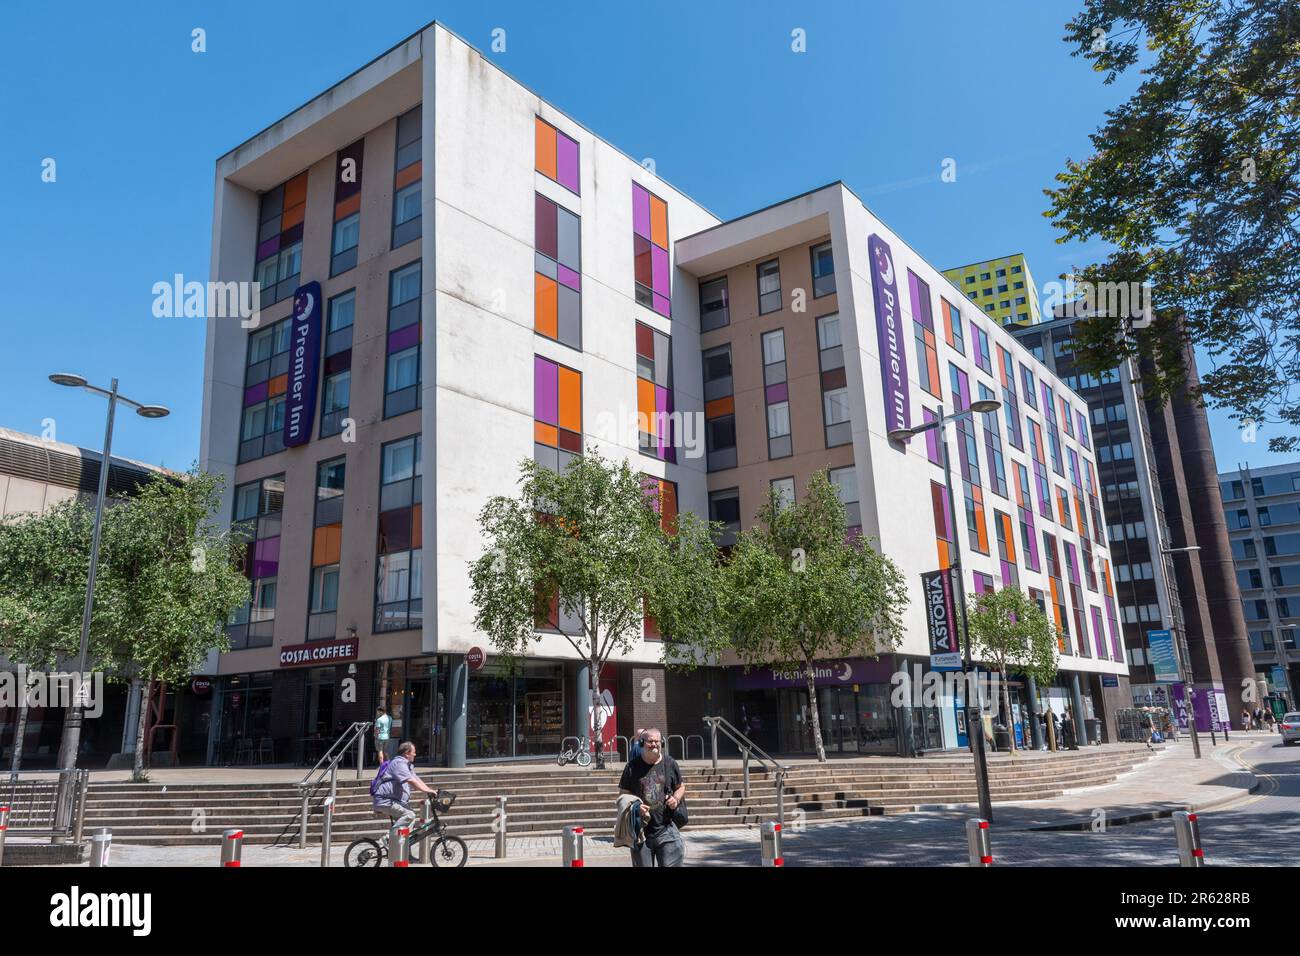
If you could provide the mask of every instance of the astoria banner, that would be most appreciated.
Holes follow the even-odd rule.
[[[283,444],[287,447],[302,445],[310,440],[313,426],[320,347],[321,307],[321,290],[319,282],[314,281],[295,289],[293,315],[291,325],[291,352],[283,430]]]
[[[902,329],[903,321],[899,307],[897,285],[890,246],[876,234],[869,236],[869,251],[876,315],[878,340],[887,431],[910,427],[910,396],[906,354]]]
[[[962,661],[958,646],[955,622],[956,609],[951,573],[946,568],[921,574],[922,585],[930,645],[932,669],[961,667]]]

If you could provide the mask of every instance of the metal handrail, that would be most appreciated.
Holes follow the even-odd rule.
[[[331,799],[337,795],[337,776],[339,763],[355,742],[357,750],[356,768],[357,780],[361,779],[364,760],[364,735],[374,724],[370,721],[356,721],[347,728],[297,785],[301,800],[301,810],[297,817],[300,848],[306,848],[310,803],[328,778]],[[283,830],[276,843],[285,835]]]
[[[752,755],[756,756],[767,772],[769,762],[776,778],[778,811],[777,823],[784,825],[784,798],[785,778],[791,767],[782,764],[748,738],[745,734],[721,716],[710,717],[706,716],[703,721],[710,727],[712,746],[712,769],[716,771],[718,758],[717,743],[717,734],[719,729],[741,748],[743,762],[743,791],[746,798],[751,795],[749,763]]]
[[[676,734],[672,735],[668,735],[666,742],[666,751],[670,757],[671,755],[671,742],[674,738],[680,741],[682,750],[682,758],[683,760],[687,759],[685,739],[682,735]]]
[[[686,748],[685,751],[685,759],[689,759],[689,744],[691,740],[698,740],[700,747],[700,759],[704,760],[705,750],[704,739],[702,735],[696,734],[691,735],[687,735],[685,739]]]

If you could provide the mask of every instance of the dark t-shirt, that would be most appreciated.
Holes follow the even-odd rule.
[[[675,760],[665,755],[659,761],[652,765],[641,758],[629,761],[624,770],[619,785],[620,790],[634,793],[651,810],[651,816],[644,824],[643,832],[647,840],[652,840],[668,828],[669,813],[664,803],[666,797],[677,790],[682,784],[680,769]]]

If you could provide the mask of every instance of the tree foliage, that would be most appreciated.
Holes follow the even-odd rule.
[[[844,507],[823,470],[812,476],[803,500],[785,504],[774,488],[756,516],[756,523],[739,535],[725,568],[724,617],[732,633],[736,652],[747,665],[797,664],[806,674],[813,729],[819,760],[825,760],[813,668],[816,657],[874,656],[901,644],[902,614],[908,600],[901,571],[865,539],[848,540]]]
[[[968,598],[967,620],[972,656],[1002,673],[1003,704],[1006,710],[1009,728],[1013,724],[1008,679],[1012,671],[1017,671],[1045,685],[1055,679],[1058,666],[1056,631],[1041,609],[1017,586],[1012,585]]]
[[[249,597],[249,584],[241,569],[244,545],[212,520],[219,508],[221,479],[195,470],[177,480],[158,476],[140,486],[133,495],[105,507],[87,661],[111,680],[178,681],[189,677],[210,651],[228,648],[220,624]],[[93,507],[78,499],[68,499],[40,515],[13,515],[0,523],[0,646],[9,657],[36,670],[53,669],[77,661],[93,524]]]
[[[1049,216],[1065,241],[1101,238],[1116,247],[1106,260],[1076,271],[1088,282],[1151,283],[1155,321],[1141,328],[1111,318],[1080,322],[1075,331],[1080,363],[1097,374],[1128,358],[1148,358],[1143,377],[1150,393],[1163,399],[1183,388],[1210,404],[1231,409],[1236,419],[1287,426],[1269,441],[1274,452],[1299,448],[1300,404],[1294,390],[1300,374],[1300,10],[1295,0],[1085,0],[1082,11],[1067,25],[1064,39],[1110,83],[1139,64],[1143,79],[1128,101],[1107,112],[1104,124],[1091,136],[1094,153],[1082,161],[1069,160],[1050,196]],[[1185,348],[1190,343],[1205,350],[1214,362],[1197,383],[1188,381]]]
[[[665,523],[661,515],[662,505],[653,484],[624,461],[613,465],[591,448],[559,474],[528,460],[521,462],[518,495],[492,497],[479,513],[485,552],[469,565],[476,624],[499,655],[508,660],[520,657],[547,632],[560,634],[593,669],[593,707],[599,696],[599,672],[606,660],[633,651],[642,639],[644,617],[650,613],[665,636],[665,662],[687,669],[715,656],[726,636],[718,630],[717,562],[708,524],[687,513]]]

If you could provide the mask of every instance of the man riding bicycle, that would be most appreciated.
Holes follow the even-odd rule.
[[[436,791],[424,783],[413,769],[413,761],[416,755],[416,746],[408,740],[399,746],[397,756],[391,760],[374,792],[373,810],[377,814],[385,816],[400,826],[412,826],[418,814],[409,806],[410,787],[433,796]]]

